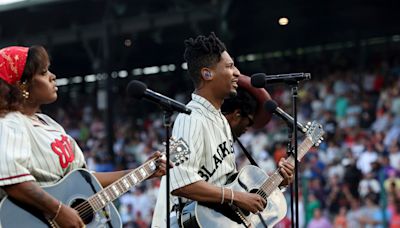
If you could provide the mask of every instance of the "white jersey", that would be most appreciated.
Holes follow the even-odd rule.
[[[24,115],[18,112],[12,112],[0,119],[0,187],[7,185],[20,183],[28,181],[36,181],[41,187],[55,183],[69,172],[77,168],[84,167],[85,163],[83,153],[75,141],[65,131],[61,126],[48,116],[43,114],[36,114],[42,121],[35,121]],[[0,199],[5,196],[5,192],[0,188]]]
[[[190,151],[188,160],[170,170],[170,192],[174,190],[201,180],[206,181],[214,185],[221,186],[226,183],[228,175],[236,172],[235,158],[233,148],[233,140],[231,130],[228,122],[223,114],[218,110],[206,99],[198,95],[192,94],[192,101],[186,106],[192,110],[191,115],[181,114],[178,115],[173,127],[172,136],[178,139],[182,137],[188,144]],[[165,184],[161,184],[158,198],[153,218],[152,227],[165,227],[166,215],[165,202]],[[173,197],[172,202],[178,205],[178,197]]]

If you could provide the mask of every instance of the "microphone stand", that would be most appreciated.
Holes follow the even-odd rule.
[[[171,110],[164,110],[163,115],[163,124],[165,128],[166,134],[166,184],[166,211],[167,209],[166,218],[167,228],[171,227],[170,226],[170,193],[169,195],[170,189],[170,171],[169,173],[170,165],[169,163],[170,159],[170,140],[169,142],[170,137],[171,121],[171,117],[173,113]]]
[[[296,228],[300,227],[299,226],[299,220],[298,189],[298,156],[297,158],[298,153],[297,130],[298,129],[294,127],[292,128],[293,132],[293,138],[294,146],[293,150],[294,160],[294,178],[295,176],[294,183],[294,187],[295,209],[296,207],[295,216]],[[288,83],[291,87],[292,93],[293,117],[294,121],[293,125],[297,123],[297,105],[298,89],[298,85],[299,81],[289,81]],[[293,219],[293,215],[292,213],[292,217]],[[292,224],[293,226],[293,222],[292,220]]]
[[[287,157],[290,157],[288,156],[293,155],[294,157],[293,150],[292,142],[293,140],[293,124],[290,123],[285,121],[287,123],[288,131],[288,135],[287,152]],[[292,219],[293,221],[294,212],[294,208],[293,191],[293,184],[290,184],[290,188],[289,186],[290,192],[289,190],[290,195],[291,213]],[[294,228],[294,224],[295,223],[291,222],[291,227]]]
[[[290,190],[291,200],[291,206],[292,218],[291,225],[292,228],[296,227],[296,228],[300,227],[298,222],[299,220],[298,189],[298,161],[297,157],[298,153],[298,145],[297,138],[298,134],[297,125],[297,107],[298,87],[299,81],[295,79],[291,80],[288,80],[284,82],[291,87],[292,97],[293,123],[287,122],[289,129],[288,138],[289,136],[288,149],[288,153],[293,154],[294,162],[294,182],[291,186]],[[295,216],[293,213],[294,208],[293,207],[293,194],[294,196],[295,210]],[[293,193],[293,184],[294,186],[294,194]],[[293,142],[293,148],[292,144]]]

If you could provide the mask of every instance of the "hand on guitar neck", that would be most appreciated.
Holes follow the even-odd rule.
[[[156,151],[147,161],[154,159],[156,159],[157,163],[157,170],[148,178],[160,177],[164,176],[166,173],[166,158],[164,154],[158,151]],[[174,166],[174,165],[170,160],[169,164],[169,168],[175,167]]]
[[[280,187],[286,186],[292,183],[294,178],[294,166],[284,158],[281,158],[278,164],[280,174],[281,174],[284,179],[280,185]]]

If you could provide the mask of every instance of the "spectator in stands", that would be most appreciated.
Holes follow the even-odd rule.
[[[332,225],[328,219],[322,214],[322,212],[321,208],[316,208],[313,213],[313,217],[312,218],[307,226],[307,228],[331,228],[332,226]]]
[[[350,204],[351,206],[346,215],[347,225],[347,227],[352,228],[361,228],[362,226],[361,222],[360,220],[363,214],[363,212],[361,209],[361,204],[359,199],[357,198],[352,197],[352,195],[346,194],[346,197],[350,200]]]
[[[306,224],[308,224],[312,219],[314,215],[315,217],[315,210],[320,209],[321,209],[321,202],[318,200],[313,192],[310,192],[308,195],[308,201],[306,205],[305,212],[306,220]]]
[[[347,218],[346,220],[347,208],[345,207],[341,207],[339,211],[339,214],[335,216],[333,226],[335,228],[347,228]]]
[[[386,223],[391,220],[391,214],[390,216],[389,210],[384,209],[384,213],[382,213],[382,209],[378,206],[379,201],[377,195],[378,194],[371,193],[364,197],[365,203],[365,204],[361,209],[361,217],[359,218],[359,222],[361,223],[363,227],[370,228],[381,228],[386,227],[385,224]]]
[[[374,173],[370,172],[370,173],[365,174],[363,179],[360,181],[358,189],[361,197],[365,197],[369,194],[371,193],[373,194],[377,194],[380,192],[381,188],[379,182],[379,181],[374,178]]]

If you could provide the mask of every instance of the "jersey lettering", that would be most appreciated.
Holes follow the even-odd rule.
[[[200,170],[199,169],[198,174],[206,181],[208,181],[209,177]]]
[[[232,150],[227,149],[226,142],[221,143],[218,147],[216,152],[213,156],[214,163],[214,167],[211,171],[205,166],[204,165],[200,167],[200,169],[198,172],[199,175],[206,181],[215,174],[216,170],[220,167],[219,166],[225,158],[226,157],[231,154],[234,153],[233,148],[233,144],[230,140],[230,147],[228,147]]]
[[[218,144],[219,149],[217,149],[217,151],[220,155],[220,151],[221,151],[224,158],[229,154],[233,152],[232,150],[231,152],[227,149],[226,144],[226,142],[221,143],[219,146]]]
[[[63,135],[61,136],[61,140],[57,139],[53,140],[55,141],[51,143],[51,147],[54,153],[55,153],[59,156],[59,160],[60,164],[63,169],[68,167],[68,165],[74,161],[74,154],[72,150],[72,147],[71,142],[68,138],[67,136]]]
[[[217,157],[217,154],[214,154],[213,157],[215,165],[215,167],[218,167],[221,162],[222,164],[222,160]]]

